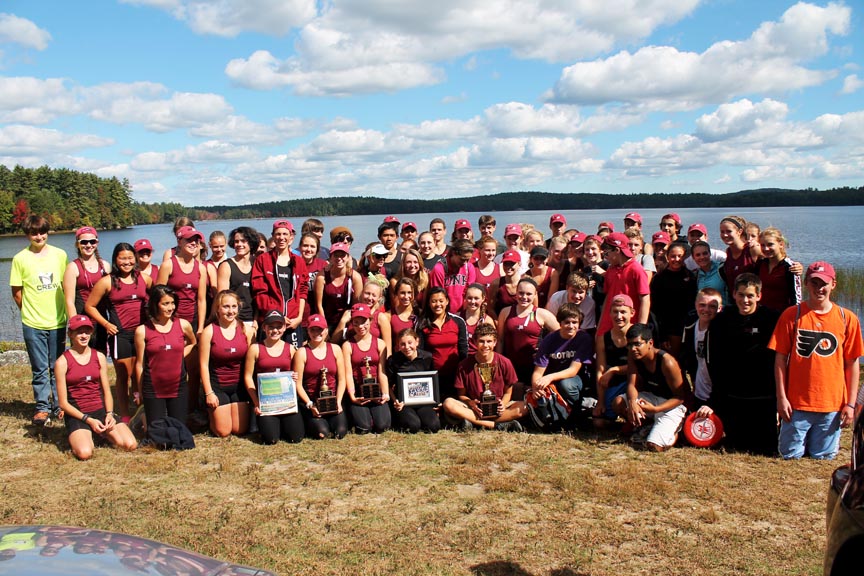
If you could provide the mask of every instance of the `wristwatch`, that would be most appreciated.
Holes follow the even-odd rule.
[[[310,410],[315,406],[314,402],[310,400],[306,405],[306,408]]]

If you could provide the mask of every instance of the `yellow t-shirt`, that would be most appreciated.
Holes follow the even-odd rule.
[[[44,253],[37,255],[26,248],[13,257],[10,279],[10,287],[22,286],[22,298],[21,317],[24,325],[41,330],[50,330],[65,327],[67,318],[64,295],[62,288],[62,280],[68,261],[67,252],[52,246],[45,246]]]

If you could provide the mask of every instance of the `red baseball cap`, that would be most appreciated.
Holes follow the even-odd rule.
[[[618,294],[612,298],[611,302],[611,306],[621,305],[629,307],[633,310],[635,307],[632,298],[626,294]]]
[[[144,250],[148,250],[153,251],[152,243],[147,239],[138,239],[134,244],[134,249],[136,253]]]
[[[661,221],[664,219],[669,218],[676,222],[679,226],[683,223],[682,222],[680,216],[676,213],[669,213],[664,215],[661,219]]]
[[[514,235],[522,236],[522,229],[521,225],[513,223],[515,224],[510,224],[506,226],[504,236],[505,238],[509,236]]]
[[[622,233],[614,233],[614,232],[607,235],[604,239],[604,244],[619,249],[626,257],[631,258],[634,256],[628,244],[628,238]]]
[[[391,215],[384,218],[384,223],[394,223],[398,225],[400,224],[400,222],[397,217]]]
[[[700,223],[696,223],[688,226],[688,235],[695,231],[699,231],[702,235],[707,235],[707,229],[705,225]]]
[[[312,328],[316,328],[327,329],[327,324],[326,319],[321,314],[310,315],[308,320],[307,327]]]
[[[192,226],[182,226],[178,231],[176,235],[177,239],[183,239],[187,240],[192,238],[197,237],[203,242],[204,238],[203,234]]]
[[[572,243],[582,244],[586,240],[587,236],[584,232],[575,232],[571,237],[569,242]]]
[[[652,236],[652,244],[656,244],[661,243],[665,245],[670,245],[671,241],[669,234],[664,231],[657,231]]]
[[[93,328],[93,324],[91,320],[88,316],[84,315],[75,315],[70,318],[68,326],[70,331],[75,331],[83,327]]]
[[[464,219],[461,219],[456,221],[454,228],[456,230],[465,229],[472,230],[471,224],[470,224],[468,220]]]
[[[566,221],[565,217],[561,214],[553,214],[550,218],[549,224],[551,228],[551,226],[556,223],[560,223],[562,226],[566,226]]]
[[[509,250],[504,252],[502,256],[502,263],[508,262],[511,263],[521,263],[521,257],[518,251],[513,250]]]
[[[80,237],[81,235],[86,234],[91,234],[98,237],[98,234],[95,228],[88,226],[81,226],[76,232],[76,239]]]
[[[830,263],[823,261],[816,261],[807,268],[806,277],[807,279],[812,278],[817,278],[822,280],[827,283],[835,282],[836,276],[834,268]]]
[[[294,233],[294,228],[290,221],[286,219],[281,219],[274,222],[272,229],[274,232],[280,228],[285,228]]]
[[[611,222],[605,221],[601,222],[598,226],[598,232],[604,228],[607,228],[610,232],[614,232],[614,226]]]
[[[329,250],[331,255],[339,251],[343,252],[346,254],[350,254],[348,243],[338,242],[331,245]]]
[[[624,220],[630,220],[639,224],[642,224],[643,221],[641,215],[637,212],[629,212],[624,216]]]
[[[406,228],[411,228],[415,231],[419,231],[417,225],[413,222],[409,221],[402,224],[401,230],[404,232]]]
[[[371,317],[371,312],[369,308],[366,304],[361,303],[357,303],[352,306],[351,311],[351,317],[365,318],[367,319]]]

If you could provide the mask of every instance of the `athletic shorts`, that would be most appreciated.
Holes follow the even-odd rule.
[[[85,429],[92,432],[92,429],[88,423],[83,422],[79,419],[73,418],[67,415],[64,419],[64,421],[69,436],[74,432],[81,429]],[[107,416],[107,411],[104,408],[87,413],[90,418],[94,418],[104,423]],[[97,433],[95,436],[99,436]]]
[[[231,403],[248,402],[250,401],[250,397],[248,396],[248,392],[245,387],[237,386],[234,390],[229,393],[226,392],[214,387],[213,391],[219,400],[219,406],[223,406]]]
[[[113,336],[108,336],[108,342],[109,356],[115,360],[130,358],[135,358],[134,339],[134,331],[122,330]]]

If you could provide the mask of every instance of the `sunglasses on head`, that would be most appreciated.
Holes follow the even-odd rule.
[[[98,239],[83,239],[78,241],[81,246],[94,245],[98,244]]]

